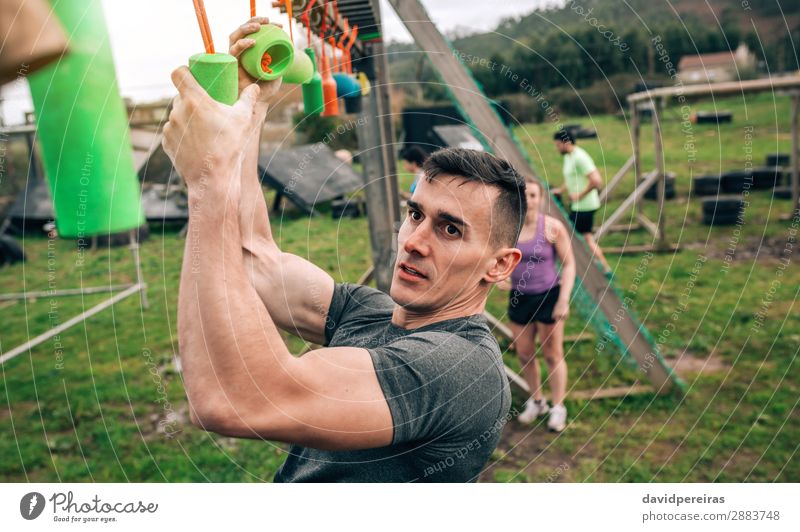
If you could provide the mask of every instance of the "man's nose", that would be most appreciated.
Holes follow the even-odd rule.
[[[413,251],[422,256],[428,256],[430,253],[430,226],[426,221],[412,228],[412,230],[403,243],[403,248],[406,253],[411,254]]]

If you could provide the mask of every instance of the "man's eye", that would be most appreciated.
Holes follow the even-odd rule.
[[[409,216],[412,220],[417,221],[421,220],[421,213],[418,211],[411,210],[410,212],[409,210]]]
[[[451,224],[449,224],[445,226],[445,230],[448,235],[452,236],[456,236],[460,234],[460,230],[455,226]]]

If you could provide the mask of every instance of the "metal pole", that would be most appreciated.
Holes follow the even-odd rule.
[[[106,309],[129,296],[134,294],[142,289],[141,285],[135,284],[124,291],[59,325],[23,344],[0,356],[0,365],[27,351],[49,339],[74,326],[84,321],[90,317]]]
[[[147,285],[144,281],[139,252],[140,246],[138,240],[138,232],[135,228],[130,231],[130,247],[134,264],[137,284],[141,286],[140,299],[141,305],[143,309],[148,309],[149,307],[146,290]]]
[[[46,297],[58,297],[94,294],[108,292],[113,292],[126,289],[134,285],[131,283],[128,284],[80,288],[45,291],[31,291],[18,293],[0,294],[0,301],[18,300],[25,299],[36,299]]]

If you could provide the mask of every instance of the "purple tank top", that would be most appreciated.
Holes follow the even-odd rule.
[[[545,233],[545,216],[541,213],[538,220],[536,234],[533,239],[518,242],[517,247],[523,255],[520,262],[512,273],[511,280],[513,290],[530,295],[544,293],[559,284],[559,277],[555,264],[556,251],[554,245],[547,240]]]

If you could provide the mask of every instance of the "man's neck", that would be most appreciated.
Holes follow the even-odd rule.
[[[406,329],[414,329],[442,321],[470,316],[483,313],[486,301],[486,294],[482,295],[476,294],[476,297],[451,305],[446,308],[437,310],[432,312],[415,312],[399,305],[395,306],[392,317],[392,323],[397,326]]]

